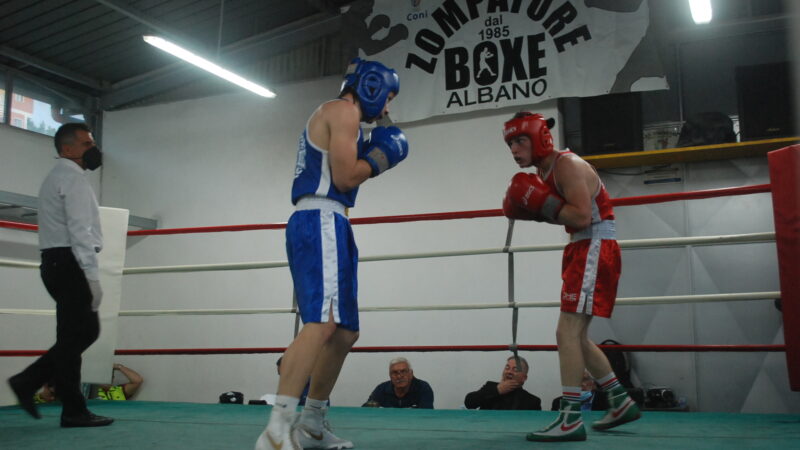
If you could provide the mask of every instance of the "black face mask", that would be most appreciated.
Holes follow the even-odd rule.
[[[93,146],[85,152],[82,156],[82,160],[85,168],[92,171],[96,169],[101,166],[102,162],[102,154],[99,148],[95,146]]]

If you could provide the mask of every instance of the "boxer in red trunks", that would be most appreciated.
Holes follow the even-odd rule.
[[[588,369],[609,399],[609,410],[605,416],[591,425],[594,430],[606,430],[640,418],[639,408],[618,381],[604,353],[588,337],[587,332],[593,316],[609,318],[613,309],[621,267],[620,251],[616,240],[613,210],[608,193],[593,167],[571,151],[555,151],[550,128],[555,124],[552,119],[546,120],[539,114],[520,112],[504,124],[504,138],[516,163],[522,168],[536,166],[537,173],[518,172],[512,179],[503,202],[503,212],[509,218],[563,225],[570,236],[570,242],[565,249],[562,261],[561,311],[556,331],[563,393],[558,418],[547,427],[527,435],[527,439],[533,441],[575,441],[587,439],[581,415],[580,388],[584,369]]]

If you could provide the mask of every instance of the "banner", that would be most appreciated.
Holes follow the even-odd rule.
[[[390,106],[391,117],[398,122],[409,122],[433,116],[518,105],[528,105],[562,97],[583,97],[614,93],[668,88],[652,39],[648,34],[649,8],[645,0],[355,0],[343,16],[344,37],[353,55],[381,62],[398,71],[401,84],[400,96]]]

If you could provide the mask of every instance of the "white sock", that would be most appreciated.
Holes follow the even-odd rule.
[[[301,420],[303,424],[315,431],[322,429],[325,415],[327,411],[327,400],[318,400],[310,398],[307,398],[304,408],[301,415]]]
[[[327,407],[328,400],[318,400],[310,398],[307,398],[305,405],[305,408],[308,409],[310,408],[313,409],[321,410]]]
[[[281,395],[277,395],[271,412],[267,430],[270,434],[276,436],[281,435],[287,432],[293,423],[296,416],[296,409],[299,402],[299,398],[292,397]]]
[[[299,398],[282,395],[276,395],[275,404],[273,407],[273,410],[278,410],[282,412],[295,412],[297,407],[299,403]]]

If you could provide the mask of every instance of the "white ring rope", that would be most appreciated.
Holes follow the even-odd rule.
[[[10,260],[0,259],[0,266],[9,267],[19,268],[34,269],[39,269],[40,263],[26,261],[16,260]]]
[[[622,249],[648,249],[687,246],[735,244],[767,242],[775,241],[775,232],[764,232],[730,235],[642,239],[617,241]],[[508,253],[536,252],[562,250],[567,243],[530,246],[517,246],[467,250],[367,256],[359,258],[360,262],[380,261],[478,255]],[[127,275],[151,273],[166,273],[212,271],[264,269],[289,266],[287,261],[266,261],[262,262],[215,264],[138,267],[123,268],[123,274]],[[40,264],[26,261],[0,259],[0,266],[23,268],[38,268]]]
[[[621,248],[639,249],[679,247],[689,245],[715,245],[745,243],[770,242],[775,240],[775,232],[766,232],[732,235],[646,239],[618,241]],[[383,261],[413,259],[510,253],[552,251],[564,249],[566,243],[560,244],[548,244],[533,246],[506,247],[465,250],[366,256],[359,258],[359,262]],[[135,274],[175,272],[209,271],[222,270],[244,270],[283,267],[288,266],[288,261],[275,261],[271,262],[262,262],[196,265],[141,267],[124,268],[122,273],[126,275]]]
[[[781,296],[779,291],[715,294],[638,297],[617,298],[616,305],[684,304],[740,301],[763,300],[773,300]],[[546,302],[529,302],[437,305],[360,307],[359,312],[427,311],[440,310],[465,310],[488,309],[529,308],[558,307],[562,303],[550,301]],[[293,308],[269,308],[267,309],[229,309],[165,310],[127,310],[119,311],[119,316],[130,316],[199,315],[233,315],[256,314],[275,314],[296,313]],[[55,310],[7,309],[0,309],[0,314],[35,315],[55,315]]]
[[[775,241],[775,232],[764,232],[733,235],[645,239],[618,241],[621,248],[630,249],[646,249],[688,246],[734,244],[768,242]],[[776,291],[746,293],[617,298],[616,305],[640,305],[717,302],[756,300],[772,300],[780,297],[780,292]],[[552,251],[564,249],[566,243],[540,245],[452,251],[369,256],[360,258],[360,262],[492,254]],[[560,302],[511,302],[498,303],[435,305],[369,307],[358,308],[363,312],[455,310],[554,307],[560,306]],[[258,269],[284,267],[288,265],[288,261],[169,266],[137,267],[123,269],[123,274],[130,274]],[[119,312],[119,316],[197,315],[285,314],[297,312],[294,308],[255,309],[133,310]],[[0,309],[0,314],[33,315],[55,315],[54,310],[8,309]],[[40,267],[38,263],[26,261],[0,259],[0,266],[32,269]]]

